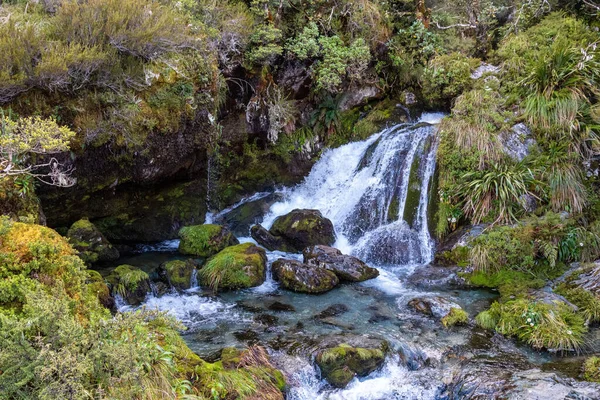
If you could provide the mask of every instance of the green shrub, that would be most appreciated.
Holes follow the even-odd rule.
[[[587,330],[581,317],[575,313],[564,303],[547,304],[539,302],[529,301],[524,298],[503,303],[494,302],[490,309],[479,314],[476,318],[478,324],[487,329],[493,329],[504,335],[517,337],[535,348],[564,351],[576,351],[580,349],[583,342],[583,335]]]
[[[459,53],[452,53],[450,54],[437,56],[431,60],[424,71],[422,78],[423,95],[427,103],[431,106],[449,106],[451,100],[470,88],[472,84],[471,74],[473,69],[480,65],[480,60],[467,57]]]

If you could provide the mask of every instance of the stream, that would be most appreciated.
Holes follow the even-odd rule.
[[[267,348],[275,365],[286,374],[289,388],[286,398],[296,400],[335,399],[425,399],[492,398],[488,383],[503,380],[511,383],[509,398],[562,398],[574,390],[593,397],[594,387],[572,381],[566,368],[552,369],[552,365],[564,365],[556,355],[535,351],[493,334],[482,332],[471,325],[446,329],[432,319],[416,313],[406,305],[410,299],[430,295],[442,296],[460,305],[473,318],[498,296],[492,291],[459,289],[443,278],[436,279],[427,272],[434,255],[435,243],[430,234],[428,219],[429,200],[433,191],[437,144],[436,125],[442,114],[425,114],[419,122],[391,126],[365,140],[325,151],[303,183],[295,187],[255,194],[221,212],[207,215],[207,222],[228,224],[241,242],[254,242],[249,236],[249,227],[258,222],[268,229],[276,217],[297,209],[317,209],[333,222],[337,235],[336,248],[362,259],[381,273],[377,278],[357,284],[343,284],[323,295],[300,294],[280,289],[268,271],[266,282],[259,287],[215,295],[196,285],[184,293],[171,293],[158,297],[150,294],[143,306],[168,312],[180,320],[188,328],[182,335],[192,350],[207,360],[216,360],[222,347],[261,344]],[[356,378],[344,389],[335,389],[322,379],[312,360],[316,351],[333,342],[366,344],[386,340],[393,350],[381,369],[364,378]],[[141,246],[140,253],[119,259],[119,264],[131,264],[152,273],[163,262],[184,257],[176,253],[178,240]],[[269,265],[279,257],[301,259],[301,255],[267,251]],[[409,277],[419,272],[429,279],[425,285]],[[126,312],[132,308],[120,302],[119,309]],[[473,369],[482,376],[473,378]],[[485,368],[477,362],[485,358]]]

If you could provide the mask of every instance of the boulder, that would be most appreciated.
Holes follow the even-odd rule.
[[[337,388],[345,388],[350,381],[356,376],[363,377],[368,375],[381,367],[385,359],[385,353],[379,348],[364,348],[352,347],[346,343],[341,345],[321,351],[317,355],[316,362],[320,369],[323,377],[333,386]]]
[[[183,254],[207,258],[214,255],[229,246],[239,244],[239,242],[231,232],[223,226],[210,224],[199,225],[183,227],[179,232],[180,241],[179,252]]]
[[[416,311],[425,315],[431,316],[440,321],[444,326],[448,327],[453,325],[466,323],[468,320],[468,314],[457,304],[440,296],[433,296],[431,297],[423,297],[415,298],[409,301],[408,305]]]
[[[271,250],[279,250],[291,252],[300,252],[307,247],[315,245],[332,245],[335,241],[335,233],[333,225],[331,221],[323,216],[318,210],[306,210],[296,209],[285,215],[276,218],[272,226],[268,231],[262,227],[258,226],[253,227],[251,231],[252,237],[260,244]]]
[[[503,132],[499,135],[499,137],[503,152],[516,161],[522,161],[530,152],[530,148],[536,144],[536,142],[530,129],[524,123],[520,123],[513,126],[509,131]]]
[[[81,219],[73,224],[68,231],[67,236],[74,249],[79,253],[79,257],[87,264],[117,260],[120,256],[119,252],[89,220],[85,219]]]
[[[128,304],[136,306],[141,304],[145,299],[147,294],[151,291],[149,275],[137,267],[129,265],[120,265],[107,277],[107,281],[110,285],[113,296],[120,295]]]
[[[266,280],[266,265],[267,259],[265,250],[251,243],[244,243],[225,248],[207,261],[198,273],[198,280],[200,285],[211,287],[215,291],[229,290],[253,287],[261,285]]]
[[[368,266],[367,264],[355,257],[347,255],[343,255],[340,250],[330,247],[322,245],[317,245],[306,248],[303,252],[304,264],[327,269],[335,273],[341,281],[360,282],[377,277],[380,272],[376,269]]]
[[[339,282],[338,277],[332,272],[325,269],[307,265],[295,260],[279,259],[272,264],[272,268],[273,278],[280,282],[281,286],[286,289],[298,292],[316,294],[326,292],[334,288]]]
[[[185,290],[190,288],[192,284],[192,277],[196,269],[197,265],[193,260],[181,261],[183,260],[174,260],[161,264],[159,267],[159,275],[172,287],[178,290]]]

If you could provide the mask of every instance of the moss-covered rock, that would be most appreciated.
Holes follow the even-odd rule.
[[[195,385],[207,398],[230,399],[240,399],[283,400],[286,383],[283,374],[272,365],[264,348],[258,346],[254,346],[242,351],[232,348],[222,349],[221,360],[214,363],[201,362],[195,367],[194,372],[197,377]]]
[[[172,287],[178,290],[190,289],[192,282],[192,277],[197,266],[196,262],[192,260],[183,261],[181,260],[174,260],[161,264],[159,267],[159,275],[165,279]]]
[[[415,298],[409,301],[408,305],[418,312],[435,318],[441,322],[446,328],[457,324],[462,324],[468,322],[468,314],[457,304],[444,298],[437,296],[432,297],[423,297]]]
[[[309,265],[327,269],[335,273],[341,281],[360,282],[377,277],[380,274],[378,270],[369,266],[358,258],[342,254],[340,250],[331,247],[320,245],[307,247],[303,252],[303,257],[304,263]]]
[[[87,276],[86,282],[90,291],[95,294],[102,305],[108,309],[112,311],[116,311],[116,306],[115,301],[111,293],[109,288],[104,279],[99,272],[92,270],[86,270]]]
[[[323,268],[307,265],[295,260],[279,259],[272,263],[273,278],[278,281],[283,288],[298,292],[316,294],[327,292],[335,287],[340,282],[335,273]]]
[[[239,244],[239,242],[227,228],[219,225],[207,224],[183,227],[179,232],[179,236],[181,240],[179,247],[179,251],[183,254],[192,255],[200,257],[209,257],[214,255],[229,246]]]
[[[141,304],[144,300],[147,294],[151,291],[149,275],[137,267],[129,265],[119,265],[107,278],[107,280],[111,286],[111,291],[113,295],[120,295],[128,304],[135,305]]]
[[[583,366],[583,376],[585,380],[593,382],[600,382],[600,357],[595,356],[587,359]]]
[[[73,247],[78,251],[79,255],[85,262],[89,264],[106,261],[113,261],[118,259],[120,255],[118,250],[109,242],[93,223],[86,219],[81,219],[73,224],[68,231],[67,235]]]
[[[214,291],[229,290],[253,287],[261,285],[266,280],[266,265],[267,259],[265,250],[251,243],[244,243],[238,245],[227,247],[209,259],[204,265],[198,273],[198,278],[200,285],[211,287]]]
[[[368,375],[379,368],[385,360],[385,355],[381,348],[366,348],[352,347],[347,344],[342,344],[338,346],[317,353],[316,362],[325,378],[331,385],[337,388],[344,388],[356,376],[363,377]]]
[[[287,246],[300,252],[308,246],[317,245],[324,245],[331,246],[336,240],[334,228],[332,222],[326,218],[317,210],[304,210],[296,209],[285,215],[276,218],[269,232],[276,237],[281,237],[285,242]]]

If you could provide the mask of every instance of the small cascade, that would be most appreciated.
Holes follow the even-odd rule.
[[[197,273],[198,275],[198,269],[196,268],[194,268],[191,275],[190,284],[190,289],[188,290],[194,290],[198,288],[199,287]]]
[[[427,222],[429,197],[434,173],[437,147],[436,127],[433,123],[437,122],[440,116],[427,114],[424,118],[427,122],[411,124],[401,124],[387,128],[363,142],[351,143],[325,153],[302,184],[287,193],[284,201],[274,204],[265,218],[264,225],[269,227],[275,218],[297,208],[318,209],[334,223],[338,237],[336,247],[376,265],[420,265],[429,263],[433,256],[433,243]]]

